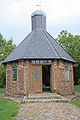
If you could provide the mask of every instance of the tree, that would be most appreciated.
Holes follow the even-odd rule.
[[[61,43],[61,45],[68,53],[68,55],[69,53],[76,62],[74,65],[74,76],[75,84],[80,84],[79,82],[80,80],[80,35],[73,35],[65,30],[62,30],[58,36],[59,37],[55,40],[57,40],[60,45]]]
[[[0,87],[4,87],[6,83],[6,74],[5,65],[1,64],[2,61],[13,51],[16,46],[17,45],[13,44],[13,42],[12,38],[8,41],[5,40],[1,34],[0,35]]]

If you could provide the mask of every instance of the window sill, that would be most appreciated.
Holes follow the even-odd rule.
[[[63,80],[63,82],[70,82],[70,80]]]
[[[14,84],[18,82],[16,81],[12,81],[13,84],[14,82]]]

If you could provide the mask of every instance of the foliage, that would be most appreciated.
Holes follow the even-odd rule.
[[[80,97],[75,97],[77,98],[73,99],[71,103],[77,106],[78,107],[80,107]]]
[[[74,91],[76,91],[80,92],[80,85],[75,85],[74,87]]]
[[[0,93],[5,93],[6,91],[6,89],[4,88],[0,88]]]
[[[77,97],[71,101],[71,104],[73,104],[79,107],[80,107],[80,96],[78,97]],[[75,85],[74,87],[74,91],[80,92],[80,85]]]
[[[80,86],[80,79],[78,79],[78,83]]]
[[[12,120],[12,117],[16,116],[17,112],[18,113],[19,106],[20,105],[9,100],[6,100],[2,98],[0,98],[0,120]]]
[[[73,35],[65,30],[62,30],[58,36],[59,37],[55,40],[57,40],[60,45],[61,43],[61,45],[68,53],[68,55],[69,53],[72,57],[76,62],[74,65],[74,74],[75,84],[79,84],[80,74],[80,35]]]
[[[0,65],[0,87],[5,87],[6,81],[6,69],[4,65]]]
[[[1,64],[1,63],[12,51],[16,46],[17,45],[13,44],[13,42],[12,38],[8,41],[5,40],[1,34],[0,33],[0,87],[4,87],[6,83],[6,79],[5,81],[6,77],[6,73],[5,66]]]

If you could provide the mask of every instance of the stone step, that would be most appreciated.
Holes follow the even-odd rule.
[[[62,99],[62,97],[60,96],[29,96],[28,99]]]
[[[36,94],[32,93],[27,96],[29,97],[25,96],[24,97],[22,101],[24,103],[43,103],[56,102],[69,102],[69,100],[65,97],[55,93],[49,93],[45,92],[47,93],[34,93]]]
[[[24,102],[27,103],[43,103],[56,102],[67,102],[65,103],[69,102],[68,99],[28,99]]]
[[[59,99],[64,98],[60,95],[55,93],[50,93],[47,92],[43,93],[37,93],[33,94],[35,93],[29,94],[28,99],[51,99],[49,98],[54,99]]]

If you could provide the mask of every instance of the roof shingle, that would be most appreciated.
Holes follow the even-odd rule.
[[[73,58],[59,45],[56,41],[46,30],[40,29],[36,28],[38,29],[35,29],[29,34],[27,36],[16,48],[12,51],[2,63],[6,63],[7,62],[16,60],[21,59],[63,59],[68,61],[75,62]]]

